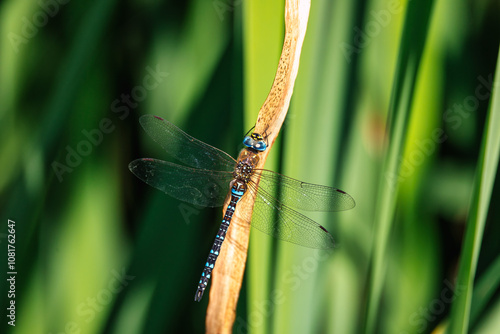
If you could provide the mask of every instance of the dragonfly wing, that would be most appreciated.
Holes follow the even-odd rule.
[[[286,205],[300,210],[313,211],[324,211],[331,212],[351,209],[355,206],[355,202],[353,198],[342,190],[326,186],[303,182],[268,170],[259,170],[255,173],[260,175],[260,179],[259,188],[261,188],[270,194],[279,194],[280,202]]]
[[[322,249],[334,248],[334,241],[332,235],[323,227],[309,218],[286,206],[281,203],[263,189],[259,188],[254,206],[251,226],[261,231],[278,239],[311,248]]]
[[[129,168],[136,176],[149,185],[175,198],[195,205],[209,207],[217,207],[223,205],[226,196],[229,190],[229,184],[233,177],[232,173],[220,171],[213,171],[191,168],[160,160],[146,158],[132,161],[129,165]]]
[[[175,158],[184,163],[194,168],[215,170],[230,171],[234,169],[236,162],[230,155],[214,147],[192,137],[171,123],[157,116],[149,115],[142,115],[139,122],[151,138],[155,141],[166,151]]]

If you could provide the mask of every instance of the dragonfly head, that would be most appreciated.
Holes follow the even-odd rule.
[[[264,140],[263,136],[257,133],[253,133],[249,136],[245,136],[243,143],[246,147],[253,149],[260,152],[264,151],[267,149],[267,145]]]

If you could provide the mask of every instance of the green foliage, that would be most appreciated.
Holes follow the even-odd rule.
[[[460,265],[457,280],[457,287],[463,288],[463,293],[458,296],[452,308],[449,330],[450,333],[467,333],[469,329],[471,306],[474,288],[474,283],[480,251],[494,183],[499,162],[500,146],[500,105],[500,88],[496,85],[493,92],[492,103],[486,118],[482,141],[477,166],[474,189],[468,216],[465,237],[461,252]],[[482,276],[484,280],[489,279],[491,286],[498,286],[498,278],[491,275],[499,276],[497,272]],[[487,302],[487,298],[491,296],[491,291],[481,299],[476,296],[475,300],[476,308]],[[500,66],[497,67],[495,78],[500,78]],[[500,64],[500,51],[498,55],[497,64]],[[484,289],[484,282],[480,287]],[[492,269],[498,267],[494,265]]]

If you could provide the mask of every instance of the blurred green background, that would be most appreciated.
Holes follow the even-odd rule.
[[[208,294],[200,304],[193,301],[197,283],[221,218],[221,209],[194,208],[143,184],[127,168],[129,161],[142,157],[168,158],[137,123],[141,114],[154,114],[170,120],[191,135],[236,156],[244,133],[252,127],[274,77],[284,36],[284,1],[253,0],[129,1],[5,0],[0,5],[0,182],[1,306],[4,312],[0,333],[204,333]],[[307,214],[332,232],[338,245],[333,252],[313,250],[278,241],[252,229],[247,267],[233,332],[237,333],[441,333],[451,323],[450,332],[498,333],[500,326],[500,223],[497,132],[500,94],[491,87],[497,66],[500,35],[500,4],[497,0],[385,1],[312,0],[310,16],[294,93],[287,119],[265,167],[304,181],[338,187],[353,196],[358,205],[351,211],[332,214]],[[8,326],[7,265],[8,219],[15,221],[16,251],[16,327]]]

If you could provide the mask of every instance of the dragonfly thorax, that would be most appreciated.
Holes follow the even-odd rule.
[[[259,157],[257,153],[252,152],[249,150],[243,150],[237,163],[235,169],[233,173],[234,178],[242,181],[246,183],[249,181],[254,169],[259,161]]]
[[[238,180],[240,180],[246,183],[249,181],[251,176],[253,172],[253,167],[245,162],[239,161],[236,166],[235,170],[233,173],[234,178]]]

